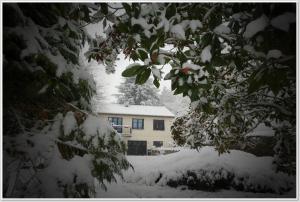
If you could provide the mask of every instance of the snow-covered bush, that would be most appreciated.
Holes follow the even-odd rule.
[[[261,192],[282,193],[290,190],[295,187],[295,177],[282,172],[275,172],[272,168],[273,157],[260,157],[244,152],[236,150],[230,150],[230,153],[219,156],[217,151],[212,147],[205,146],[198,151],[189,149],[182,149],[178,152],[166,155],[159,156],[154,159],[149,159],[145,162],[139,164],[135,164],[138,171],[134,173],[128,172],[124,174],[125,181],[131,183],[137,183],[149,185],[156,185],[177,187],[183,185],[191,189],[215,191],[221,189],[231,188],[251,192]],[[129,156],[129,161],[133,162]]]
[[[83,115],[79,116],[84,118],[78,118],[79,111],[75,113],[69,111],[66,115],[63,121],[63,129],[65,132],[57,138],[65,144],[62,145],[69,145],[75,147],[75,151],[70,151],[76,154],[83,152],[83,154],[87,154],[92,155],[91,168],[92,174],[101,184],[105,189],[105,181],[111,182],[116,180],[114,174],[119,174],[122,178],[122,174],[121,170],[130,166],[124,155],[126,148],[125,144],[122,140],[120,134],[117,133],[107,122],[103,122],[98,116],[90,114]],[[68,126],[73,125],[72,129]],[[71,157],[74,155],[71,152]],[[69,159],[70,157],[66,157]]]
[[[122,176],[121,169],[130,167],[128,162],[123,154],[125,150],[125,144],[121,141],[121,137],[106,122],[102,122],[99,117],[89,114],[86,115],[81,112],[75,111],[76,112],[68,111],[65,116],[58,114],[54,119],[52,124],[46,124],[42,130],[35,128],[29,133],[18,134],[18,138],[4,136],[4,141],[10,143],[5,145],[4,149],[5,153],[5,176],[8,180],[7,184],[9,196],[28,197],[88,197],[93,196],[95,190],[94,183],[96,177],[101,184],[105,189],[104,181],[110,182],[115,180],[114,174],[118,174]]]

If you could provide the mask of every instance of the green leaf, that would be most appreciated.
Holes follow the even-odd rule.
[[[165,64],[169,63],[169,62],[171,59],[172,58],[168,56],[164,56],[165,62]]]
[[[190,89],[191,88],[187,85],[182,85],[184,86],[177,86],[176,90],[174,91],[174,95],[175,95],[183,93],[183,94],[187,94]]]
[[[130,36],[128,39],[127,44],[128,48],[132,48],[135,43],[135,42],[134,38]]]
[[[236,57],[234,61],[236,66],[237,70],[239,70],[239,71],[243,69],[244,65],[242,59],[240,57]]]
[[[183,93],[183,89],[178,87],[178,89],[177,87],[173,94],[175,95]]]
[[[211,44],[213,36],[211,33],[206,33],[201,39],[201,45],[203,48],[206,47],[206,46]]]
[[[188,96],[188,91],[187,93],[186,91],[182,93],[183,98],[184,97]]]
[[[171,72],[170,72],[166,74],[164,78],[164,80],[170,80],[172,76]]]
[[[137,75],[140,71],[138,70],[141,70],[144,66],[137,64],[133,66],[132,66],[129,68],[128,68],[122,72],[122,76],[125,77],[131,77]]]
[[[249,83],[248,92],[250,94],[256,91],[262,86],[264,85],[263,79],[258,79],[260,80],[255,79],[255,77],[257,73],[256,71],[254,74],[252,74],[248,80]]]
[[[215,56],[212,61],[211,61],[213,66],[221,66],[227,63],[226,62],[222,57],[223,56]]]
[[[215,67],[210,63],[208,64],[207,65],[206,63],[205,68],[209,74],[213,74],[215,69]]]
[[[141,26],[142,25],[135,24],[131,27],[131,33],[138,33],[144,30],[143,29]]]
[[[122,3],[123,6],[126,12],[130,17],[131,15],[131,6],[127,3]]]
[[[83,19],[87,22],[91,22],[90,15],[89,14],[90,12],[87,6],[84,6],[82,9],[82,10],[84,13],[84,18]]]
[[[141,35],[141,47],[145,48],[148,52],[150,49],[150,45],[151,45],[148,38],[144,37],[145,36]]]
[[[145,50],[141,49],[136,50],[138,51],[139,57],[142,61],[143,61],[148,58],[148,54]]]
[[[176,57],[180,60],[181,64],[182,64],[187,61],[187,57],[181,52],[179,50],[176,54]]]
[[[107,23],[106,17],[105,19],[104,17],[103,24],[103,29],[106,27]]]
[[[209,28],[211,29],[215,29],[214,28],[222,23],[222,15],[221,15],[218,13],[212,13],[210,16],[209,24]]]
[[[151,69],[147,68],[149,69],[147,69],[136,76],[135,84],[136,82],[136,84],[140,84],[140,85],[145,83],[148,79],[149,78],[151,73]]]
[[[157,46],[164,47],[165,43],[164,44],[165,40],[165,34],[163,33],[161,33],[158,37],[157,44],[159,45]]]
[[[173,82],[171,82],[171,89],[172,91],[176,89],[178,86],[178,80],[177,80]]]
[[[287,77],[286,74],[287,73],[283,70],[276,70],[274,69],[272,73],[269,72],[264,78],[265,82],[267,83],[274,94],[277,95],[282,88],[282,85]]]
[[[105,15],[109,14],[108,13],[108,7],[107,3],[102,3],[101,6],[101,12]]]
[[[216,53],[220,53],[222,49],[221,48],[221,44],[218,38],[219,37],[214,36],[212,42],[212,55],[215,55]]]
[[[176,5],[173,3],[169,4],[169,5],[166,10],[166,15],[165,15],[167,19],[169,19],[176,14]]]
[[[134,61],[140,60],[139,59],[139,55],[134,51],[133,51],[130,56],[130,58]]]
[[[120,22],[117,27],[117,30],[122,33],[128,33],[129,31],[129,29],[127,25],[123,23]]]
[[[140,4],[136,3],[133,3],[132,5],[134,13],[134,17],[137,18],[138,18],[140,14],[141,8]]]
[[[154,85],[158,88],[159,88],[160,84],[158,80],[155,78],[153,82]]]
[[[195,88],[190,89],[192,90],[192,96],[191,94],[190,98],[192,102],[195,101],[199,100],[198,90],[199,89]]]

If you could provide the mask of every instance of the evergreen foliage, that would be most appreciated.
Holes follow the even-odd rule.
[[[165,65],[169,64],[173,67],[163,78],[171,81],[173,93],[189,97],[192,102],[189,113],[177,119],[173,127],[173,135],[179,144],[187,144],[196,149],[208,143],[213,144],[220,153],[227,152],[232,145],[244,142],[246,135],[262,123],[274,129],[277,143],[274,149],[276,169],[295,175],[296,161],[296,8],[296,3],[135,3],[112,4],[100,3],[93,4],[39,3],[3,3],[3,167],[3,191],[5,197],[91,197],[94,193],[94,176],[105,188],[105,181],[115,181],[114,173],[121,175],[121,170],[131,167],[124,157],[125,146],[116,132],[91,112],[91,98],[95,92],[95,84],[78,59],[81,48],[87,41],[90,46],[85,57],[104,63],[108,73],[114,72],[115,60],[121,51],[132,60],[140,62],[129,66],[122,74],[129,81],[146,86],[150,82],[159,87]],[[94,40],[86,33],[85,26],[91,23],[102,23],[106,37],[97,36]],[[164,50],[166,44],[173,46],[172,50]],[[140,104],[148,104],[148,100],[138,100]],[[154,79],[149,81],[151,74]],[[113,25],[107,25],[109,20]],[[156,96],[154,102],[159,101]]]
[[[3,10],[3,146],[3,192],[5,197],[92,197],[95,193],[94,178],[98,179],[99,183],[105,188],[105,182],[110,182],[115,180],[114,174],[122,175],[120,170],[129,168],[130,164],[125,158],[125,146],[120,137],[108,124],[102,122],[97,116],[92,114],[90,101],[95,92],[95,84],[92,78],[83,67],[79,59],[79,54],[84,43],[92,41],[84,27],[87,23],[91,23],[92,11],[96,12],[102,8],[92,4],[38,3],[3,3]],[[89,126],[87,131],[85,125]]]
[[[135,78],[129,77],[130,78],[125,78],[125,81],[118,87],[121,94],[117,96],[119,97],[118,98],[117,102],[120,104],[142,105],[145,105],[156,106],[160,105],[160,101],[158,95],[158,89],[153,86],[150,80],[144,84],[140,85],[135,84]]]

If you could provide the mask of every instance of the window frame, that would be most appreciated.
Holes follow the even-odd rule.
[[[153,141],[153,146],[157,147],[156,148],[164,146],[163,145],[163,141]],[[155,145],[155,143],[159,143],[161,145],[157,146]]]
[[[108,121],[109,120],[111,124],[118,125],[123,125],[123,118],[121,117],[108,117]],[[122,124],[114,124],[113,120],[116,119],[117,119],[117,123],[119,123],[119,120],[121,120],[120,123]]]
[[[132,129],[143,130],[144,130],[144,119],[138,118],[132,118]],[[139,121],[142,121],[142,126],[140,129],[139,125]],[[136,123],[136,125],[138,127],[134,127],[134,120],[138,121]]]
[[[165,131],[165,120],[163,119],[153,119],[153,130],[160,131]],[[155,127],[158,126],[160,125],[158,124],[159,125],[155,124],[155,122],[162,122],[163,124],[161,128],[159,127]]]
[[[123,117],[108,117],[108,121],[110,122],[112,126],[119,126],[115,128],[114,128],[118,133],[122,133],[123,129],[122,130],[123,124]],[[115,119],[117,119],[117,124],[116,124],[112,121]],[[121,124],[118,124],[119,123]]]

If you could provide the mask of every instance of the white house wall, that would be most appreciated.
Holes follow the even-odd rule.
[[[166,147],[170,146],[173,142],[173,140],[171,136],[171,126],[174,119],[173,117],[167,117],[145,116],[127,115],[105,114],[100,114],[101,119],[103,119],[108,121],[108,117],[122,117],[123,119],[123,125],[128,125],[132,128],[132,120],[133,118],[140,119],[144,119],[144,129],[132,129],[132,132],[131,137],[123,137],[127,144],[128,139],[129,140],[134,140],[147,141],[147,149],[150,149],[153,145],[153,141],[163,141],[163,146]],[[164,120],[165,124],[165,129],[164,131],[158,130],[153,130],[153,120]]]

